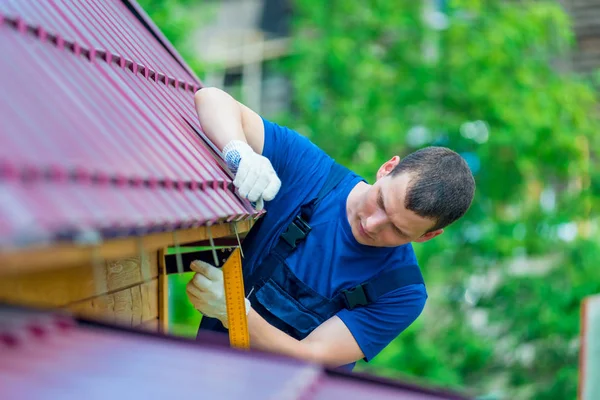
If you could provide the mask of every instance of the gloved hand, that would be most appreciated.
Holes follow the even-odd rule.
[[[204,262],[197,260],[191,263],[191,269],[196,272],[186,287],[188,298],[195,308],[205,316],[219,319],[226,328],[228,328],[228,321],[224,285],[222,270]],[[246,313],[247,315],[250,309],[250,303],[248,299],[245,299]]]
[[[281,182],[272,166],[271,162],[265,157],[256,153],[247,143],[239,140],[233,140],[226,145],[223,149],[223,156],[228,166],[235,175],[234,186],[238,188],[239,194],[254,203],[256,209],[261,210],[264,206],[264,201],[269,201],[273,199],[280,189]]]

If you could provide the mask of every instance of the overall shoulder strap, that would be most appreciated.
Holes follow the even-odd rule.
[[[336,187],[350,171],[350,170],[334,161],[334,163],[324,183],[315,198],[302,206],[299,213],[282,233],[280,237],[279,242],[276,247],[281,252],[291,253],[296,247],[298,243],[305,239],[311,229],[309,222],[315,210],[324,197]]]
[[[303,218],[307,221],[309,221],[314,211],[325,196],[339,184],[347,174],[351,172],[350,170],[334,161],[334,163],[323,185],[315,198],[310,202],[302,207],[301,212]]]
[[[406,266],[385,272],[364,283],[360,284],[353,288],[341,291],[338,296],[339,296],[344,307],[350,310],[360,306],[365,306],[377,301],[378,298],[393,290],[413,284],[425,284],[420,269],[418,265],[408,265]]]
[[[279,237],[273,247],[264,259],[261,265],[254,269],[252,275],[247,278],[247,285],[251,286],[258,282],[266,280],[270,277],[281,261],[287,258],[296,248],[298,244],[306,238],[311,229],[308,223],[313,213],[317,206],[326,195],[340,183],[350,170],[337,163],[334,163],[323,185],[316,196],[309,202],[301,207],[300,211]]]

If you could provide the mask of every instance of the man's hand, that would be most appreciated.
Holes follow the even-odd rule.
[[[254,203],[256,203],[255,207],[260,211],[264,206],[264,201],[269,201],[273,199],[280,189],[281,182],[272,166],[271,162],[265,157],[256,153],[247,143],[239,140],[232,140],[223,148],[223,155],[226,162],[229,167],[235,175],[234,186],[238,188],[239,194]]]
[[[295,339],[271,325],[262,317],[252,309],[249,300],[245,299],[251,343],[251,347],[279,353],[313,362],[322,363],[333,366],[338,366],[355,361],[364,357],[363,353],[346,325],[336,316],[332,317],[317,328],[303,340],[299,341]],[[190,268],[196,272],[186,288],[188,298],[195,308],[205,316],[219,319],[227,329],[228,321],[223,276],[222,270],[202,261],[193,261]]]
[[[191,263],[191,269],[196,272],[193,278],[187,285],[186,290],[189,300],[199,312],[206,316],[219,319],[226,328],[228,328],[228,320],[222,270],[202,261],[195,261]],[[246,305],[246,314],[250,309],[250,303],[248,299],[245,299]]]
[[[324,322],[302,340],[298,340],[271,325],[261,316],[255,310],[251,309],[248,316],[248,323],[252,348],[275,352],[303,360],[324,364],[331,367],[335,367],[354,362],[364,357],[363,353],[351,332],[345,324],[338,316],[334,316]]]

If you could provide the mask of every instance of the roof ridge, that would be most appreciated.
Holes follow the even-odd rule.
[[[161,82],[167,86],[171,86],[177,89],[181,89],[194,93],[201,87],[197,83],[191,82],[162,73],[142,64],[105,49],[98,49],[85,46],[74,40],[66,39],[59,34],[46,31],[43,27],[29,24],[19,17],[13,17],[7,16],[0,12],[0,26],[4,24],[23,34],[30,34],[38,39],[42,42],[48,42],[56,47],[60,49],[66,49],[77,56],[82,56],[89,61],[93,62],[97,60],[101,60],[109,64],[113,63],[124,69],[131,71],[136,76],[139,72],[146,78],[155,81],[156,83]]]

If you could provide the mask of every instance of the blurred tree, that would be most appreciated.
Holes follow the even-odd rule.
[[[293,55],[284,65],[294,87],[294,109],[284,122],[308,136],[336,159],[372,180],[379,165],[396,154],[403,155],[427,145],[445,145],[463,154],[475,174],[478,186],[475,202],[466,217],[430,243],[415,246],[427,280],[430,297],[424,315],[367,367],[373,372],[390,375],[407,374],[444,385],[472,387],[481,392],[496,392],[505,399],[573,399],[576,392],[580,300],[589,293],[600,292],[599,243],[592,236],[598,229],[598,215],[591,212],[600,205],[600,171],[595,161],[600,147],[596,94],[589,83],[560,68],[572,43],[570,21],[557,3],[548,1],[520,2],[465,0],[446,1],[380,0],[371,2],[295,0]]]

